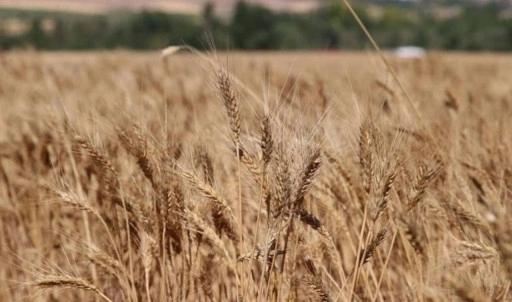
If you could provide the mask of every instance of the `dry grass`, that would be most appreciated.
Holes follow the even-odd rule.
[[[228,54],[227,71],[195,55],[175,53],[162,59],[159,55],[123,52],[70,54],[15,52],[0,54],[0,94],[0,280],[0,300],[161,301],[286,301],[511,301],[512,266],[512,152],[512,117],[511,56],[432,53],[422,60],[402,61],[389,58],[423,119],[419,121],[378,57],[371,53],[306,53]]]

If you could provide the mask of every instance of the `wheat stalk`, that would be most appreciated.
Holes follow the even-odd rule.
[[[88,281],[84,279],[76,277],[65,275],[48,275],[34,281],[34,285],[40,288],[47,289],[62,289],[66,288],[77,289],[92,291],[98,294],[105,301],[111,302],[113,301],[103,293],[94,285]]]

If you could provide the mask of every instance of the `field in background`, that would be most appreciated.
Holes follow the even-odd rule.
[[[214,4],[220,12],[230,11],[236,3],[236,0],[175,0],[171,1],[159,0],[90,0],[86,2],[81,0],[18,0],[14,1],[10,0],[0,0],[0,7],[31,9],[46,9],[62,11],[86,13],[103,13],[115,10],[140,10],[142,9],[155,10],[172,13],[200,14],[203,9],[204,5],[210,2]],[[294,0],[290,1],[274,0],[259,0],[250,2],[262,5],[271,9],[296,12],[305,11],[318,7],[318,1],[312,0]]]
[[[511,200],[512,194],[512,120],[512,55],[432,53],[419,60],[401,60],[387,56],[410,97],[410,103],[375,53],[221,53],[208,59],[192,54],[176,54],[163,58],[157,53],[115,52],[87,53],[1,52],[0,57],[0,193],[0,300],[73,301],[234,301],[273,300],[284,301],[509,301],[512,272]]]

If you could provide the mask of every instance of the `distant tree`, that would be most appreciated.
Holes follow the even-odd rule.
[[[274,30],[277,20],[273,12],[263,7],[249,4],[244,1],[238,1],[235,7],[234,14],[230,27],[231,27],[231,34],[233,42],[235,48],[248,49],[272,49],[275,44],[277,43]]]
[[[213,29],[213,24],[215,20],[214,12],[215,8],[214,3],[210,1],[205,4],[202,14],[203,20],[203,31],[207,33],[211,33]]]
[[[292,13],[278,12],[243,1],[237,1],[230,20],[216,17],[213,2],[206,3],[201,16],[180,15],[149,11],[133,13],[116,13],[104,15],[84,15],[23,11],[15,16],[31,23],[29,29],[23,35],[15,36],[0,32],[0,49],[29,46],[41,49],[84,49],[121,47],[136,49],[158,49],[166,46],[185,43],[198,48],[211,47],[203,38],[205,32],[212,38],[216,48],[259,49],[316,49],[333,48],[361,49],[368,45],[367,39],[345,5],[340,0],[321,0],[319,8],[306,13]],[[386,0],[387,5],[374,7],[377,13],[369,14],[365,2],[377,3],[382,0],[363,0],[353,4],[357,14],[382,48],[411,44],[438,49],[481,50],[512,50],[512,18],[506,17],[503,3],[493,3],[484,5],[468,4],[461,5],[460,14],[445,18],[435,16],[433,1],[415,4],[403,4],[398,0],[391,4]],[[46,32],[42,29],[42,18],[51,18],[55,23],[54,29]],[[452,3],[464,0],[442,0]]]
[[[35,47],[38,48],[47,48],[48,46],[49,38],[42,28],[41,22],[42,21],[38,18],[32,20],[30,28],[27,33],[26,32],[25,38],[30,45]]]

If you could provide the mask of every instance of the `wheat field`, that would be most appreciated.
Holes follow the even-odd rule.
[[[263,53],[176,53],[163,58],[159,53],[106,52],[62,53],[21,51],[0,53],[0,301],[511,301],[512,257],[512,133],[512,56],[496,54],[430,53],[422,59],[404,60],[385,54],[391,68],[397,73],[398,83],[377,54],[371,52]]]

